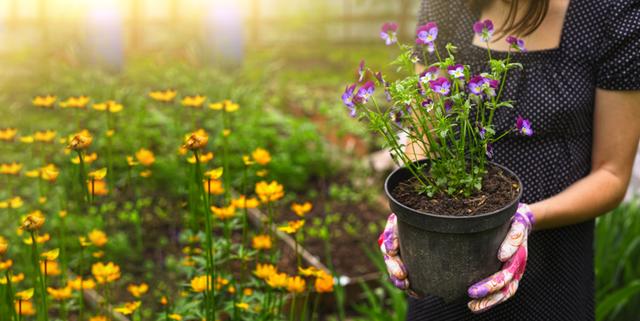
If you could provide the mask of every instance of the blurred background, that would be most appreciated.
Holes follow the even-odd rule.
[[[389,165],[384,150],[363,124],[349,118],[339,98],[345,84],[353,82],[359,61],[365,57],[367,66],[394,74],[388,63],[400,53],[397,48],[384,46],[378,35],[383,22],[398,22],[400,39],[412,41],[420,0],[122,0],[0,0],[0,128],[17,127],[21,137],[38,130],[55,129],[63,137],[78,127],[104,132],[104,123],[89,111],[81,115],[68,111],[57,113],[32,106],[32,98],[37,95],[54,94],[60,102],[70,96],[89,95],[94,102],[112,99],[122,103],[129,116],[115,118],[115,150],[129,154],[141,147],[150,147],[158,154],[173,155],[188,126],[174,126],[173,119],[195,121],[200,126],[215,128],[217,120],[191,112],[178,116],[176,110],[157,108],[146,97],[151,90],[176,88],[179,96],[202,94],[211,102],[229,99],[240,104],[244,122],[238,122],[232,146],[240,154],[257,147],[267,147],[275,159],[268,171],[300,198],[314,200],[314,214],[321,223],[305,245],[345,283],[345,290],[335,298],[339,311],[333,310],[328,302],[326,315],[343,319],[345,312],[357,320],[404,320],[404,296],[387,285],[375,251],[375,241],[387,213],[379,186]],[[598,221],[596,246],[598,320],[637,320],[640,288],[640,207],[634,195],[640,191],[640,161],[637,165],[625,205]],[[161,233],[144,236],[148,255],[142,265],[127,252],[126,226],[114,222],[112,254],[136,275],[154,276],[165,262],[170,267],[172,254],[160,253],[151,245],[179,243]],[[149,184],[150,205],[139,211],[150,221],[185,194],[175,181],[176,165],[169,161],[157,164]],[[29,168],[29,153],[19,146],[3,147],[0,164],[23,159]],[[330,225],[337,246],[327,252],[321,231]],[[68,164],[65,154],[51,158],[58,164]],[[113,195],[113,204],[120,204],[124,196]],[[24,186],[21,194],[28,200],[30,191]],[[123,158],[113,166],[127,168]],[[12,196],[0,189],[0,199]],[[175,280],[169,274],[167,284]],[[105,143],[96,142],[98,150]]]

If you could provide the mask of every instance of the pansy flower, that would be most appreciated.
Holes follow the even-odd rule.
[[[424,44],[428,45],[433,43],[437,38],[438,32],[438,28],[435,22],[430,22],[417,28],[416,35],[417,36],[416,41],[417,44]]]
[[[444,108],[446,113],[450,113],[453,106],[453,102],[450,100],[446,100],[444,103]]]
[[[491,143],[487,143],[485,149],[486,156],[491,159],[491,157],[492,159],[494,154],[493,145]]]
[[[375,76],[378,81],[379,84],[384,87],[386,101],[391,102],[392,98],[390,93],[389,90],[389,83],[386,81],[385,81],[381,72],[376,72]]]
[[[359,65],[358,72],[358,82],[362,82],[364,80],[365,72],[365,61],[363,60],[362,59]]]
[[[426,70],[421,73],[419,77],[420,82],[426,83],[437,78],[439,72],[439,68],[435,66],[431,66]]]
[[[433,100],[429,99],[427,99],[421,102],[421,106],[427,110],[427,111],[431,111],[434,105],[434,104]]]
[[[478,122],[477,125],[476,123],[478,129],[478,133],[481,139],[485,139],[486,131],[486,130],[482,125],[482,124]]]
[[[487,78],[485,77],[483,81],[485,86],[484,85],[484,90],[487,96],[490,97],[494,97],[496,94],[496,90],[499,86],[499,81],[494,79]]]
[[[510,44],[510,48],[511,48],[520,52],[526,52],[526,49],[524,45],[524,40],[518,38],[514,36],[508,36],[506,39],[507,43]]]
[[[476,75],[471,78],[469,82],[468,88],[471,94],[473,94],[480,97],[483,91],[483,85],[485,82],[485,78],[479,75]]]
[[[526,136],[531,136],[533,135],[533,131],[531,126],[531,122],[529,120],[525,119],[520,116],[518,116],[516,124],[516,128],[517,132]]]
[[[358,104],[365,104],[369,101],[368,100],[373,94],[375,90],[375,86],[373,82],[372,81],[368,81],[362,86],[361,86],[357,92],[353,101]]]
[[[383,24],[382,29],[381,27],[380,37],[384,40],[386,45],[388,46],[393,44],[397,42],[397,34],[398,26],[397,24],[392,22],[393,23],[387,23]]]
[[[347,85],[344,92],[342,96],[342,100],[345,105],[350,111],[350,115],[355,118],[355,116],[356,111],[354,101],[353,102],[354,97],[353,97],[356,85],[357,84],[353,84],[351,85]]]
[[[488,20],[480,21],[476,22],[473,26],[473,28],[474,32],[480,36],[483,41],[488,42],[491,38],[493,34],[494,30],[494,28],[493,24],[491,20],[487,19]]]
[[[464,78],[464,66],[460,64],[456,64],[456,65],[448,67],[448,74],[455,78],[461,79]]]
[[[390,119],[399,127],[401,127],[404,114],[402,110],[400,109],[393,111],[390,112]]]
[[[430,81],[429,80],[429,85],[432,90],[442,95],[448,95],[450,91],[451,84],[450,83],[447,79],[443,77],[440,77],[434,80]]]

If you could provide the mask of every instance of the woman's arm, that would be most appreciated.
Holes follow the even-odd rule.
[[[629,182],[640,135],[640,91],[610,91],[597,89],[594,114],[594,131],[592,153],[592,166],[591,173],[557,195],[529,206],[534,214],[536,223],[535,229],[554,228],[581,222],[599,216],[616,207],[623,199]]]

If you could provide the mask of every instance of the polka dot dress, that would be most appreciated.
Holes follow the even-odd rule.
[[[511,135],[494,145],[494,161],[510,168],[520,176],[524,185],[523,202],[533,203],[557,194],[590,172],[595,92],[596,88],[611,90],[640,90],[640,0],[570,0],[564,23],[560,44],[558,48],[514,54],[513,59],[524,64],[524,70],[510,71],[505,89],[504,98],[515,101],[515,109],[502,108],[496,114],[496,129],[501,132],[512,127],[518,114],[531,120],[535,134],[531,137]],[[530,320],[594,320],[594,220],[556,229],[534,232],[529,238],[529,259],[526,271],[515,296],[506,302],[482,314],[474,315],[468,311],[465,300],[445,303],[439,298],[410,299],[408,320],[444,321],[479,320],[495,321]],[[475,73],[488,70],[485,49],[472,45],[473,33],[471,26],[479,17],[464,5],[465,0],[422,0],[419,25],[433,20],[439,25],[438,49],[450,41],[459,48],[458,61],[470,65]],[[504,58],[505,53],[493,51],[492,56]]]

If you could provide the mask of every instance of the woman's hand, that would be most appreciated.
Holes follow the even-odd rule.
[[[409,283],[405,266],[399,255],[399,246],[397,234],[398,234],[397,223],[397,219],[396,215],[392,213],[388,217],[386,225],[382,233],[379,237],[378,242],[392,283],[398,288],[402,290],[409,290]]]
[[[474,299],[468,303],[469,309],[476,314],[487,310],[505,301],[514,295],[517,290],[519,282],[523,275],[526,267],[528,250],[527,245],[528,236],[534,224],[534,217],[528,205],[521,203],[512,219],[512,223],[509,231],[499,250],[498,257],[500,261],[505,262],[502,270],[497,272],[491,276],[471,286],[468,290],[469,296]]]

